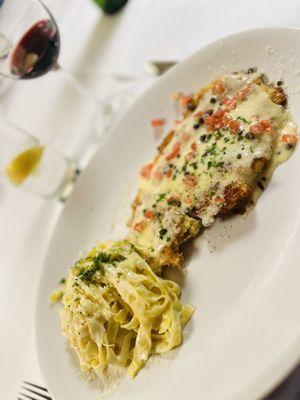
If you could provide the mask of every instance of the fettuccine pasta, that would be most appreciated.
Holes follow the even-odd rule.
[[[60,313],[63,333],[70,341],[72,347],[77,353],[82,371],[93,371],[101,376],[108,371],[109,366],[127,367],[129,376],[134,377],[143,366],[151,354],[164,353],[181,344],[182,340],[182,327],[187,323],[193,312],[193,307],[189,305],[182,305],[180,301],[180,288],[175,282],[158,277],[127,241],[122,242],[99,244],[88,255],[77,262],[72,268],[61,292],[55,293],[51,298],[56,301],[61,293],[63,307]]]

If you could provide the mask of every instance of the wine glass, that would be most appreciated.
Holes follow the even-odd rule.
[[[114,121],[116,115],[125,109],[132,97],[126,92],[122,92],[110,97],[107,101],[104,99],[99,99],[90,94],[83,85],[59,66],[58,61],[60,49],[60,36],[58,27],[50,11],[41,0],[28,0],[24,1],[16,0],[0,0],[0,75],[14,79],[30,79],[39,77],[50,71],[60,71],[78,93],[83,96],[98,103],[97,106],[97,121],[95,121],[95,128],[96,138],[101,138],[104,131],[107,131]]]

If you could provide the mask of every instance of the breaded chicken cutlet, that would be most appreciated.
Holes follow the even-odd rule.
[[[286,150],[286,159],[297,140],[295,123],[286,108],[287,98],[282,88],[268,83],[264,75],[252,69],[248,71],[226,75],[214,81],[194,95],[180,97],[185,106],[182,119],[175,122],[174,128],[165,138],[158,148],[158,155],[140,170],[139,191],[132,205],[132,216],[129,222],[130,230],[128,239],[158,273],[163,266],[182,267],[183,260],[180,248],[183,243],[197,235],[201,228],[211,226],[218,216],[226,216],[233,212],[244,210],[251,200],[254,189],[260,185],[263,171],[274,157]]]

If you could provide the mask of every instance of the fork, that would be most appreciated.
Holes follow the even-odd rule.
[[[23,386],[22,384],[21,389],[23,389],[24,393],[19,392],[19,396],[21,396],[22,397],[17,397],[17,400],[28,400],[26,399],[33,400],[52,400],[52,399],[49,395],[48,390],[44,387],[31,383],[27,381],[23,381]]]

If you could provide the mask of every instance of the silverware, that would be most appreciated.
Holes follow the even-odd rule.
[[[147,61],[143,66],[143,71],[147,74],[153,76],[160,76],[171,68],[179,62],[176,61]]]
[[[17,400],[28,400],[26,399],[33,400],[52,400],[52,399],[49,395],[48,390],[44,387],[31,383],[27,381],[23,381],[23,383],[21,387],[22,391],[19,394],[20,397],[17,397]]]

